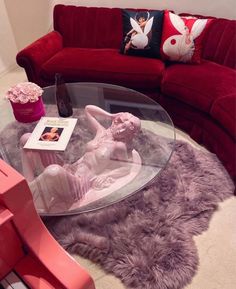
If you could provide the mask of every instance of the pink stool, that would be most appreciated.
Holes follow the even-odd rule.
[[[12,271],[16,272],[20,277],[30,288],[37,289],[95,289],[94,282],[90,276],[56,241],[50,234],[38,215],[34,206],[31,193],[27,183],[24,177],[0,159],[0,258],[0,280]]]

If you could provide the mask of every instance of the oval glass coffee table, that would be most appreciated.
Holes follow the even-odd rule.
[[[29,181],[28,182],[32,192],[35,206],[39,214],[43,216],[68,215],[83,213],[103,208],[127,198],[153,183],[168,163],[174,150],[175,140],[175,130],[172,121],[168,114],[160,105],[150,98],[136,91],[119,86],[100,83],[71,83],[66,85],[69,94],[73,105],[73,113],[72,118],[76,118],[77,122],[65,151],[61,152],[55,152],[56,156],[62,161],[60,166],[70,173],[74,163],[83,157],[87,151],[88,143],[92,141],[95,133],[90,130],[84,108],[88,105],[94,105],[112,114],[123,112],[128,112],[139,118],[141,122],[141,129],[135,136],[132,142],[133,163],[129,164],[129,170],[109,185],[103,187],[95,186],[88,187],[83,197],[79,199],[74,197],[70,190],[73,185],[69,183],[63,194],[60,189],[64,187],[65,181],[61,174],[56,175],[58,187],[55,191],[60,191],[60,193],[53,193],[47,188],[49,182],[43,174],[35,175],[35,180],[41,178],[41,182]],[[32,132],[37,123],[21,123],[13,121],[0,133],[0,140],[2,145],[1,152],[1,157],[20,172],[24,175],[21,158],[23,148],[20,147],[19,140],[24,133]],[[55,86],[52,86],[44,88],[43,99],[46,109],[46,117],[58,117],[57,107],[55,103]],[[110,173],[111,168],[115,167],[124,165],[120,160],[112,159],[113,164],[107,169],[106,174]],[[14,136],[10,144],[4,138],[6,131],[11,131]],[[101,120],[103,126],[107,128],[112,124],[106,119]]]

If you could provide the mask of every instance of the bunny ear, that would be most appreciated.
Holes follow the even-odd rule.
[[[149,19],[146,24],[144,28],[144,34],[147,35],[150,31],[152,27],[153,23],[153,21],[154,17],[153,17]]]
[[[171,22],[176,29],[182,34],[185,32],[185,25],[183,20],[177,15],[173,13],[169,12],[169,15]]]
[[[193,39],[197,38],[202,32],[206,26],[208,20],[206,19],[199,19],[195,21],[191,30],[191,33],[193,37]]]
[[[142,29],[141,28],[137,22],[131,17],[130,16],[130,21],[131,25],[136,32],[139,33],[143,33]]]

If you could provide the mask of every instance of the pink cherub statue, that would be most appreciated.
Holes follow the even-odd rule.
[[[82,199],[89,190],[103,190],[109,187],[119,179],[130,174],[134,163],[141,165],[141,160],[139,154],[132,148],[132,140],[136,134],[140,131],[141,125],[140,119],[129,113],[124,112],[113,114],[109,113],[98,107],[93,105],[87,105],[85,108],[85,113],[89,124],[95,135],[94,139],[87,143],[84,155],[73,164],[65,164],[58,158],[54,152],[44,151],[37,151],[22,149],[22,158],[23,172],[30,186],[32,192],[36,201],[41,196],[42,206],[50,211],[51,207],[60,205],[64,208],[70,208],[72,204]],[[97,120],[102,117],[111,120],[111,126],[106,128]],[[22,136],[20,141],[23,148],[30,135],[29,133]]]

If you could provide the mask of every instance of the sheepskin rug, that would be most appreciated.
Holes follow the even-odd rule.
[[[96,211],[70,216],[45,218],[44,222],[58,242],[70,253],[76,253],[97,263],[105,270],[121,279],[127,288],[144,289],[181,289],[190,283],[198,267],[198,254],[193,238],[207,229],[212,215],[217,209],[218,203],[232,196],[234,191],[234,186],[229,176],[215,155],[208,152],[201,151],[182,141],[176,141],[174,152],[167,166],[152,184],[129,198],[117,203]],[[19,147],[19,137],[24,133],[32,130],[34,124],[21,124],[14,122],[7,127],[0,135],[0,140],[4,147],[8,158],[11,164],[20,170]],[[68,148],[68,161],[78,158],[83,152],[83,145],[80,140],[88,141],[92,136],[88,130],[81,128],[84,121],[83,117],[78,120],[78,124],[70,146]],[[143,132],[136,144],[136,149],[139,150],[138,145],[151,139],[146,151],[146,158],[151,150],[157,150],[157,155],[161,153],[157,138],[154,142],[154,136]],[[141,155],[145,157],[145,150]],[[5,137],[7,131],[9,137]]]

